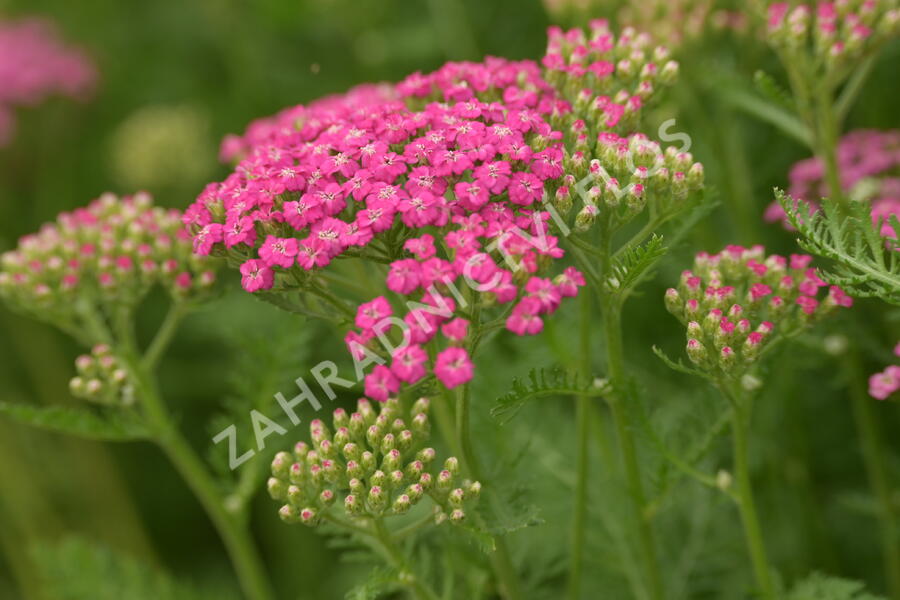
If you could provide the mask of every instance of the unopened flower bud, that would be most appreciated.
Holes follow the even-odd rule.
[[[284,480],[275,477],[270,477],[267,481],[267,490],[271,498],[278,501],[285,501],[287,498],[287,491],[288,487]]]
[[[299,515],[299,519],[302,524],[309,526],[315,526],[318,522],[318,515],[317,511],[313,508],[307,508],[300,509]]]
[[[392,506],[392,511],[396,514],[405,514],[409,510],[412,505],[412,501],[408,495],[402,494],[396,498]]]
[[[300,511],[293,506],[286,504],[281,507],[278,512],[279,516],[284,523],[293,524],[299,522],[300,516]]]
[[[387,494],[379,485],[373,485],[370,489],[367,498],[367,504],[370,509],[371,510],[376,513],[380,513],[386,507],[387,499]]]
[[[465,498],[465,494],[464,490],[460,488],[456,488],[448,494],[448,502],[453,505],[458,507],[462,505]]]

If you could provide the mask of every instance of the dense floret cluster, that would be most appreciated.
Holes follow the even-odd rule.
[[[788,258],[777,255],[766,256],[762,246],[751,247],[729,246],[717,254],[697,254],[692,270],[683,271],[678,289],[669,288],[665,296],[666,306],[687,328],[687,355],[694,364],[712,373],[739,374],[757,360],[763,350],[778,334],[789,335],[839,306],[850,307],[853,300],[836,286],[827,286],[811,267],[812,257],[808,255],[792,255]]]
[[[190,239],[182,225],[180,211],[155,207],[149,194],[140,193],[121,198],[107,193],[85,207],[59,215],[55,223],[46,224],[37,233],[22,237],[16,249],[3,254],[0,275],[0,294],[15,308],[54,323],[77,323],[79,327],[91,328],[88,311],[98,308],[107,316],[113,315],[117,307],[135,305],[154,284],[161,284],[174,297],[180,299],[194,298],[205,293],[216,278],[207,259],[192,255]]]
[[[352,519],[373,519],[404,514],[426,497],[431,499],[436,524],[448,520],[457,524],[466,518],[465,505],[478,498],[481,490],[480,482],[461,479],[459,461],[453,457],[446,459],[440,469],[435,468],[436,454],[434,449],[426,446],[429,436],[428,398],[421,398],[406,410],[395,398],[378,406],[378,410],[366,399],[359,400],[357,410],[349,415],[341,408],[333,412],[332,430],[319,419],[311,422],[311,443],[297,442],[292,453],[280,452],[272,461],[272,476],[268,481],[268,490],[273,499],[283,503],[278,515],[286,522],[314,525],[335,515]]]

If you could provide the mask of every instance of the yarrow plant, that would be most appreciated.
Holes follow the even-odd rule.
[[[843,198],[842,183],[838,168],[837,146],[841,125],[873,66],[881,48],[900,31],[900,11],[895,0],[854,0],[846,2],[821,2],[793,6],[786,2],[774,2],[767,7],[767,38],[786,68],[795,102],[795,108],[805,128],[805,136],[816,155],[823,163],[825,179],[832,199],[839,201]]]
[[[0,148],[11,140],[14,127],[13,109],[19,107],[36,105],[53,95],[61,95],[81,100],[90,96],[95,86],[97,77],[95,67],[82,50],[65,44],[60,40],[55,27],[51,22],[36,18],[0,21]]]
[[[60,214],[55,222],[43,226],[37,233],[22,237],[17,248],[0,257],[0,297],[13,309],[56,326],[93,350],[75,360],[77,375],[69,382],[72,395],[95,404],[97,410],[51,407],[41,409],[11,404],[0,404],[1,411],[37,426],[92,438],[117,441],[149,439],[158,444],[191,487],[224,540],[246,595],[255,600],[271,598],[269,584],[245,526],[245,506],[225,507],[218,482],[178,430],[159,391],[154,370],[184,315],[210,297],[215,278],[215,261],[194,254],[179,211],[156,207],[146,192],[122,198],[108,193],[83,208]],[[144,348],[139,347],[134,330],[134,318],[143,300],[156,285],[166,290],[170,300],[169,312],[152,341]]]
[[[731,246],[716,254],[698,253],[692,269],[683,272],[678,288],[669,288],[665,295],[666,308],[687,328],[686,354],[696,368],[689,368],[668,359],[661,352],[657,352],[672,368],[708,379],[730,403],[732,412],[733,467],[737,490],[730,492],[730,476],[716,478],[708,477],[700,480],[725,489],[737,502],[759,591],[764,598],[776,599],[776,591],[766,553],[754,499],[747,459],[748,434],[753,392],[763,385],[757,371],[761,358],[777,343],[795,336],[838,307],[852,307],[852,299],[836,286],[829,286],[817,276],[810,255],[767,255],[761,245],[750,248]]]

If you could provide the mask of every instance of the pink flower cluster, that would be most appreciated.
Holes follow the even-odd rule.
[[[227,138],[222,149],[223,159],[240,159],[235,170],[222,182],[209,185],[184,215],[197,254],[227,256],[239,265],[246,291],[291,291],[315,284],[318,271],[338,259],[353,257],[389,264],[385,284],[397,301],[382,296],[362,305],[346,341],[356,361],[387,339],[387,329],[401,322],[404,337],[366,377],[367,395],[381,401],[396,393],[401,384],[415,384],[431,372],[449,389],[472,378],[468,308],[508,305],[500,323],[520,336],[541,332],[544,319],[585,282],[580,273],[570,268],[552,280],[543,274],[551,262],[564,256],[555,237],[548,235],[550,215],[544,210],[544,199],[568,195],[563,161],[569,157],[559,126],[575,131],[585,168],[593,157],[591,137],[599,138],[598,151],[606,159],[612,137],[629,146],[610,129],[629,133],[655,82],[671,80],[678,68],[671,60],[660,70],[655,63],[668,55],[661,47],[646,56],[647,38],[627,31],[617,40],[604,21],[594,21],[589,32],[552,30],[543,72],[537,62],[488,58],[482,63],[455,62],[429,74],[415,73],[394,86],[361,86],[347,94],[288,109],[251,125],[244,136]],[[686,185],[684,172],[693,164],[689,155],[647,156],[663,174],[647,184],[687,188],[703,179],[699,165]],[[672,185],[669,166],[678,171]],[[463,282],[474,293],[459,292]]]
[[[900,131],[856,130],[845,135],[839,143],[837,150],[838,167],[843,191],[852,199],[871,202],[873,223],[880,224],[882,236],[896,237],[895,233],[886,220],[891,215],[900,216]],[[790,196],[808,202],[815,208],[818,199],[829,196],[828,186],[824,179],[824,166],[819,158],[809,158],[795,164],[790,171]],[[789,228],[784,211],[778,203],[774,202],[766,209],[765,219],[771,222],[780,221]]]
[[[713,370],[731,371],[737,365],[746,365],[754,361],[774,330],[787,331],[805,324],[838,306],[850,307],[853,300],[836,286],[831,286],[823,298],[818,298],[822,289],[828,287],[810,266],[813,257],[806,255],[792,255],[788,258],[777,255],[766,256],[762,247],[727,246],[722,252],[712,255],[703,252],[696,256],[693,268],[682,273],[678,289],[670,288],[665,297],[667,309],[686,325],[688,338],[687,351],[689,357],[696,365]]]
[[[872,375],[869,379],[869,394],[874,398],[880,400],[884,400],[888,398],[898,390],[900,390],[900,366],[892,365],[887,367],[884,371]],[[900,356],[900,342],[894,348],[894,356]]]
[[[18,21],[0,22],[0,146],[10,139],[14,122],[12,110],[16,106],[34,106],[49,96],[57,94],[82,99],[92,92],[96,81],[96,71],[90,60],[78,49],[67,46],[60,41],[54,26],[49,22],[39,19],[26,19]]]
[[[768,37],[775,46],[790,52],[809,47],[820,68],[829,69],[837,65],[843,65],[861,56],[868,48],[889,36],[895,35],[900,21],[900,13],[895,3],[878,0],[847,0],[838,2],[822,2],[794,5],[788,2],[775,2],[768,7]]]
[[[55,223],[44,225],[39,232],[22,237],[17,249],[4,253],[0,259],[0,294],[17,308],[53,319],[67,317],[78,320],[76,300],[97,301],[104,305],[136,302],[153,284],[160,283],[178,297],[192,296],[210,287],[216,277],[203,258],[192,255],[189,236],[182,226],[180,211],[155,208],[149,195],[140,193],[130,197],[119,198],[111,194],[105,194],[84,208],[60,214]]]

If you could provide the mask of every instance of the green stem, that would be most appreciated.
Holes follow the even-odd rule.
[[[457,397],[456,425],[458,444],[462,452],[462,458],[470,476],[479,481],[485,483],[479,462],[473,448],[470,430],[470,409],[469,384],[464,384],[458,388]],[[503,591],[503,597],[509,600],[518,600],[523,598],[519,583],[518,576],[512,563],[506,543],[502,536],[494,536],[495,550],[492,556],[493,567]]]
[[[585,395],[579,395],[576,400],[577,450],[577,474],[571,538],[571,552],[568,588],[568,597],[572,600],[577,600],[581,594],[581,581],[587,509],[589,466],[589,444],[590,422],[589,415],[591,398]],[[591,308],[591,296],[586,293],[580,295],[580,374],[587,382],[591,379],[590,332]]]
[[[148,370],[152,370],[171,341],[187,309],[182,302],[175,301],[171,306],[153,339],[144,354],[143,363]]]
[[[390,532],[385,525],[382,518],[376,516],[373,520],[374,530],[374,536],[382,547],[395,568],[402,572],[402,579],[409,589],[413,596],[419,600],[439,600],[438,595],[415,575],[410,568],[404,554],[396,544]]]
[[[651,598],[658,600],[663,597],[662,579],[658,563],[654,535],[649,520],[646,501],[628,409],[623,403],[629,399],[630,391],[626,373],[621,323],[621,300],[615,293],[601,287],[596,290],[600,297],[607,361],[607,374],[612,384],[612,391],[607,397],[622,458],[637,534],[640,555]],[[610,236],[605,235],[600,262],[602,276],[607,278],[612,272],[612,257]]]
[[[865,393],[865,385],[858,355],[853,350],[848,362],[848,382],[851,392],[854,417],[860,441],[864,463],[871,490],[878,504],[879,531],[881,535],[884,568],[891,597],[895,600],[900,599],[900,531],[892,496],[887,467],[884,460],[885,455],[881,432],[873,410],[874,400]]]
[[[733,457],[733,467],[737,488],[737,501],[747,544],[756,580],[763,598],[774,600],[775,595],[752,489],[748,461],[749,408],[739,393],[723,385],[722,390],[733,406],[732,419]]]
[[[155,430],[155,441],[167,456],[200,502],[220,535],[234,567],[242,589],[249,600],[271,600],[274,596],[255,546],[246,529],[242,527],[235,515],[229,514],[220,498],[220,489],[202,461],[176,428],[149,372],[131,358],[131,372],[135,378],[142,404],[148,418]]]
[[[830,96],[820,100],[818,110],[816,141],[817,147],[816,151],[823,163],[825,172],[825,177],[830,193],[831,199],[843,204],[845,200],[837,160],[837,147],[839,131],[835,118],[832,100]]]

